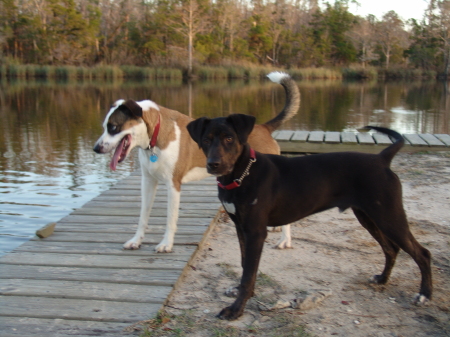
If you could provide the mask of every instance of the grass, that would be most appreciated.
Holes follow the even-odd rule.
[[[273,337],[311,337],[300,321],[299,316],[288,312],[270,313],[269,319],[270,324],[265,326],[259,325],[241,325],[235,326],[231,323],[214,318],[199,317],[191,310],[186,310],[178,315],[171,315],[164,311],[160,311],[157,318],[139,323],[143,327],[140,333],[140,337],[173,337],[196,336],[221,337],[246,337],[250,336]],[[137,324],[125,330],[129,332],[138,330]]]
[[[215,337],[312,337],[305,329],[301,316],[292,311],[277,310],[275,311],[259,311],[256,307],[255,301],[258,298],[251,298],[247,304],[247,320],[251,315],[253,323],[246,323],[237,321],[231,322],[218,319],[215,314],[208,311],[204,311],[205,307],[198,302],[193,305],[194,309],[185,310],[172,308],[176,314],[170,313],[162,309],[159,313],[156,318],[141,322],[130,327],[125,330],[127,333],[135,331],[139,331],[141,337],[185,337],[183,336]],[[267,274],[259,272],[257,279],[257,292],[261,293],[265,296],[268,293],[275,298],[282,287],[274,278]],[[233,279],[234,283],[237,275],[232,266],[225,262],[217,264],[222,270],[226,277]]]
[[[227,277],[232,279],[237,281],[239,276],[238,273],[234,271],[232,266],[226,263],[218,263],[217,266],[219,266],[222,270],[222,271]]]
[[[359,66],[355,66],[353,67],[343,68],[342,70],[342,74],[344,78],[361,79],[375,79],[378,77],[378,73],[376,68],[372,67],[366,67],[364,68]]]
[[[284,69],[251,64],[232,64],[224,66],[193,66],[193,76],[206,80],[229,79],[262,79],[272,71],[286,71],[294,78],[298,80],[315,79],[341,79],[345,78],[360,79],[375,79],[380,78],[397,79],[420,78],[436,78],[438,74],[434,71],[427,71],[402,67],[392,67],[388,69],[371,67],[354,66],[342,68],[298,68]],[[154,67],[140,67],[132,65],[99,65],[92,67],[66,65],[62,66],[38,65],[21,65],[13,62],[9,63],[4,62],[0,67],[0,78],[34,78],[80,80],[93,80],[110,81],[120,79],[134,79],[138,80],[157,79],[182,79],[186,69]]]

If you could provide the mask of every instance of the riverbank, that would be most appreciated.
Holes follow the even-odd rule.
[[[377,67],[364,67],[358,66],[326,68],[296,68],[284,69],[267,66],[250,65],[246,66],[235,65],[225,66],[199,66],[194,67],[189,77],[203,79],[259,79],[263,78],[272,71],[276,70],[287,71],[295,80],[314,79],[423,79],[436,78],[437,73],[433,71],[427,71],[402,67],[393,67],[389,69]],[[138,79],[138,80],[163,78],[168,79],[176,79],[187,78],[187,70],[180,68],[148,67],[139,67],[131,65],[97,65],[92,67],[63,65],[62,66],[7,63],[0,65],[0,79],[33,79],[37,78],[52,79],[82,80],[84,81],[97,80]]]
[[[244,315],[235,322],[220,321],[215,316],[221,309],[234,300],[223,295],[226,288],[237,284],[241,274],[239,248],[234,226],[225,218],[217,226],[204,249],[199,253],[183,283],[173,294],[159,318],[131,327],[127,330],[146,336],[348,336],[448,336],[450,332],[450,259],[450,222],[449,217],[450,185],[450,157],[449,153],[425,154],[411,154],[401,153],[395,157],[392,167],[403,183],[404,203],[412,231],[419,242],[431,251],[433,258],[434,298],[428,307],[415,307],[411,301],[419,286],[420,274],[417,266],[409,256],[401,251],[389,283],[382,286],[371,285],[366,281],[370,276],[380,272],[384,262],[384,258],[378,245],[358,223],[351,211],[340,213],[336,210],[331,210],[303,219],[292,226],[293,250],[277,250],[270,248],[278,241],[279,233],[270,233],[264,249],[255,296],[247,304]],[[288,301],[317,289],[331,290],[333,294],[312,310],[286,309],[266,310],[279,300]]]

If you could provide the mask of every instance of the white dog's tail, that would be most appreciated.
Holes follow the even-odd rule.
[[[283,109],[276,117],[269,121],[264,124],[269,128],[270,132],[272,132],[278,128],[286,121],[293,117],[297,112],[299,108],[300,104],[300,93],[297,85],[293,79],[287,73],[281,72],[272,72],[266,76],[273,82],[281,84],[284,88],[286,93],[286,103]]]

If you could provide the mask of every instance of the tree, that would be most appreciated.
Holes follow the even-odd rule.
[[[385,68],[388,69],[390,64],[390,60],[394,49],[397,46],[404,46],[406,41],[406,37],[404,29],[403,30],[404,25],[403,21],[399,18],[396,12],[392,10],[383,15],[382,20],[378,22],[375,27],[376,31],[376,40],[380,48],[380,49],[386,60],[385,63]]]
[[[356,23],[356,17],[348,11],[348,1],[344,0],[336,0],[333,6],[326,2],[326,8],[324,12],[317,10],[313,17],[313,19],[310,23],[314,38],[314,42],[320,53],[324,53],[333,65],[341,65],[350,63],[356,59],[356,50],[354,46],[351,42],[348,33]]]
[[[208,23],[208,3],[203,0],[177,0],[174,4],[173,8],[174,12],[169,22],[170,22],[173,29],[188,39],[188,76],[192,75],[193,55],[194,39],[197,34],[205,30]]]
[[[354,26],[349,33],[350,36],[355,46],[360,49],[359,55],[359,59],[364,69],[368,62],[376,60],[378,57],[378,55],[374,53],[375,49],[375,29],[376,19],[374,15],[368,15],[367,18],[359,18],[358,22]]]

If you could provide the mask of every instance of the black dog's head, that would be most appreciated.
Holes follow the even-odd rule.
[[[222,117],[211,119],[203,117],[189,123],[187,127],[190,135],[203,151],[207,159],[206,165],[208,173],[217,176],[227,175],[233,171],[234,165],[241,154],[255,123],[255,117],[241,114],[233,114],[227,117]]]

